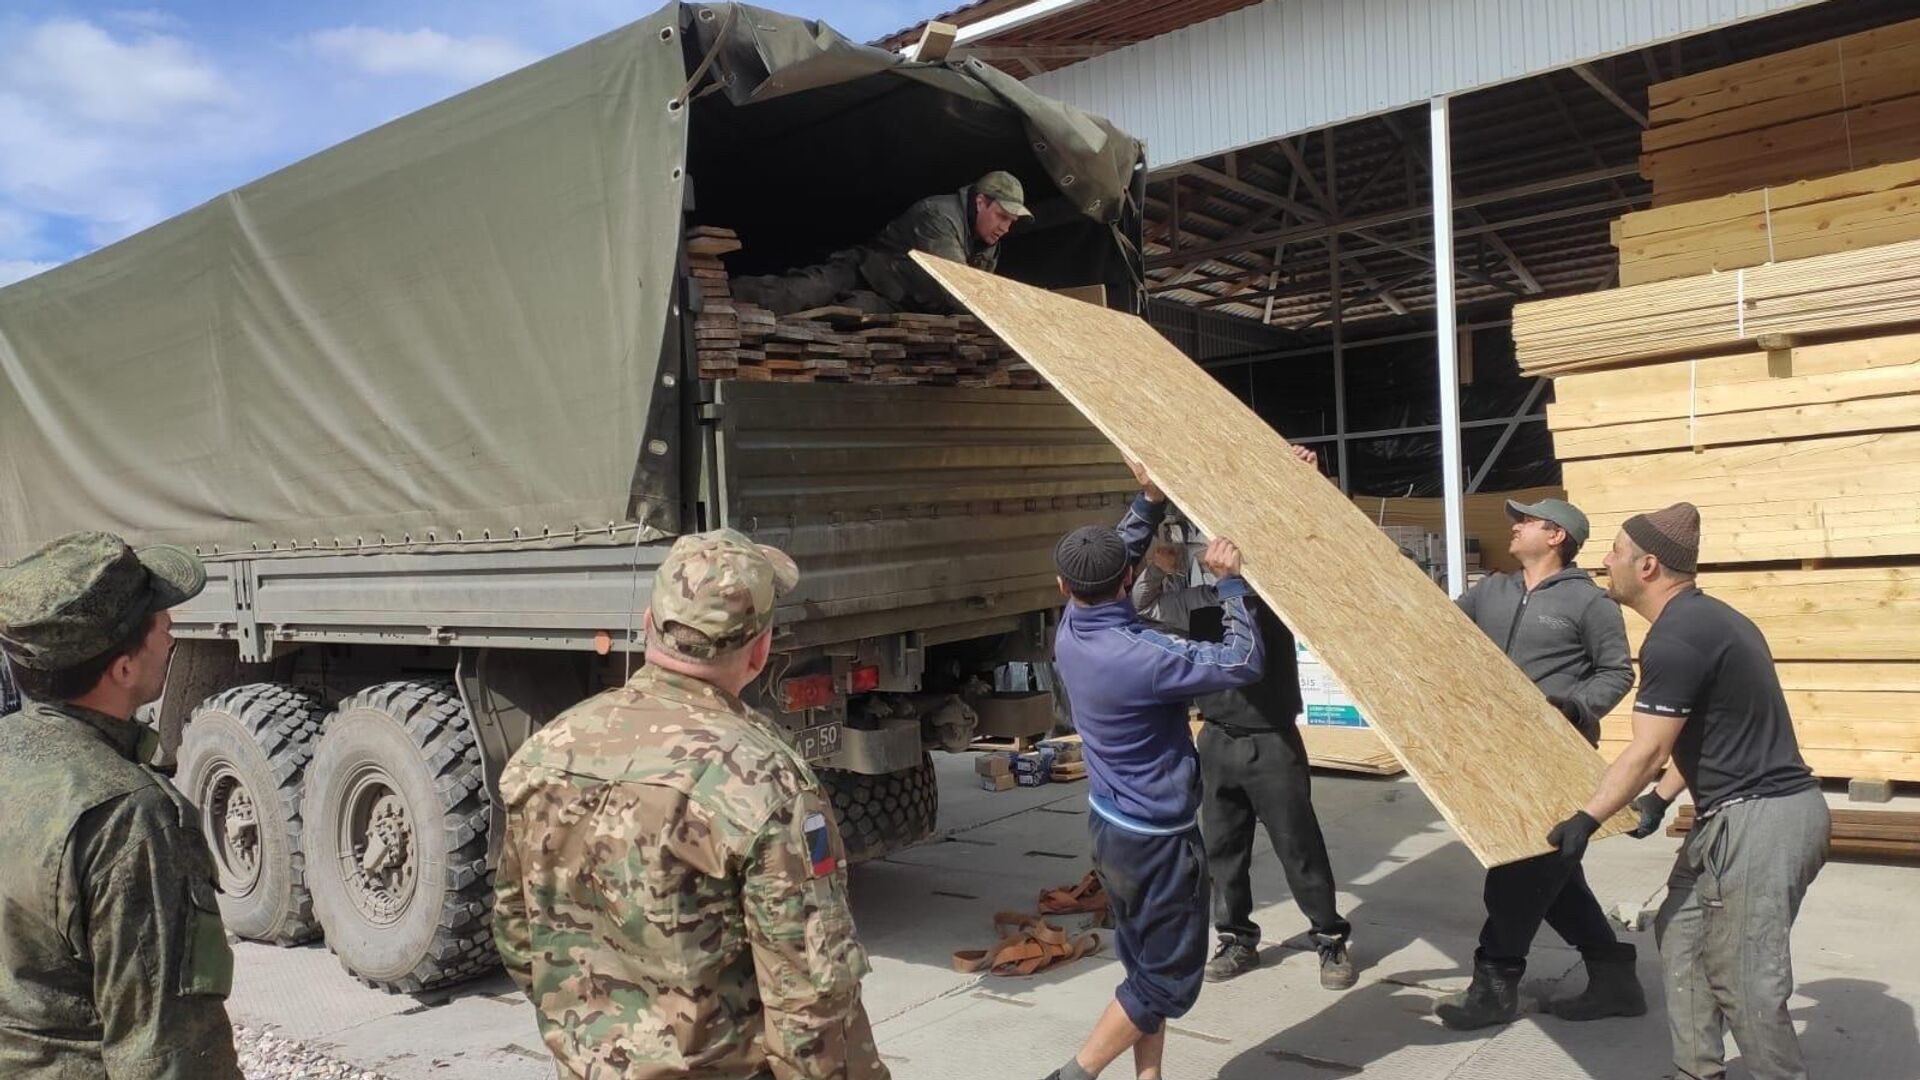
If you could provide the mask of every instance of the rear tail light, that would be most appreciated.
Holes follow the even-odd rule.
[[[862,665],[851,669],[848,676],[848,693],[864,693],[876,690],[880,682],[880,671],[877,665]]]
[[[790,713],[826,707],[832,704],[835,698],[833,679],[830,673],[814,675],[785,680],[780,685],[780,698],[782,711]]]

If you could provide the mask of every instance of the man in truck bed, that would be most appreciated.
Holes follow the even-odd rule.
[[[1018,220],[1031,218],[1020,181],[1009,172],[990,172],[960,191],[921,198],[864,244],[835,253],[826,263],[789,270],[782,274],[732,278],[733,296],[784,314],[841,303],[872,313],[903,311],[943,312],[960,310],[948,294],[912,263],[909,252],[917,250],[991,272],[997,267],[999,243]]]

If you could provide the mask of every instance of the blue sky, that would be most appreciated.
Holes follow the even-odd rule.
[[[186,0],[149,6],[45,0],[0,0],[0,286],[84,254],[359,132],[643,16],[658,6],[656,0],[408,0],[287,3],[280,0]],[[763,5],[826,21],[856,40],[872,39],[956,5],[945,0],[763,0]]]

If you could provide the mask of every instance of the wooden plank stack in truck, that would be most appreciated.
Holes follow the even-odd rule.
[[[1001,272],[1047,287],[1102,285],[1113,305],[1138,309],[1142,148],[1136,140],[974,61],[922,64],[847,41],[826,26],[742,5],[671,4],[644,20],[342,144],[87,257],[0,291],[0,561],[78,528],[194,548],[209,562],[210,588],[175,614],[180,645],[152,716],[217,857],[229,929],[252,939],[293,943],[322,932],[350,972],[387,989],[415,990],[469,976],[494,964],[487,920],[499,769],[534,728],[637,665],[650,574],[677,534],[728,525],[790,551],[804,575],[776,622],[775,660],[756,694],[822,770],[856,858],[930,835],[936,804],[928,749],[964,747],[975,726],[1048,727],[1049,696],[993,694],[995,668],[1010,661],[1045,662],[1056,604],[1050,545],[1070,527],[1120,516],[1132,483],[1116,451],[1064,401],[1045,388],[701,379],[699,327],[717,266],[742,274],[813,262],[868,236],[913,201],[1001,168],[1021,176],[1038,217],[1003,243]],[[724,262],[686,236],[739,236]],[[912,343],[916,358],[939,352],[937,335]]]

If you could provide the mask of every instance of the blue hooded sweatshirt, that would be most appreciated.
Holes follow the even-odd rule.
[[[1199,642],[1165,633],[1140,618],[1128,597],[1092,606],[1071,600],[1064,613],[1054,642],[1056,671],[1064,683],[1088,768],[1091,809],[1113,824],[1137,833],[1164,834],[1182,832],[1195,826],[1200,792],[1197,757],[1188,726],[1188,704],[1198,696],[1248,685],[1261,678],[1264,660],[1261,639],[1248,608],[1251,589],[1241,577],[1221,579],[1217,587],[1224,614],[1224,639],[1218,643]],[[1143,559],[1167,507],[1141,496],[1136,499],[1119,525],[1131,566]]]

